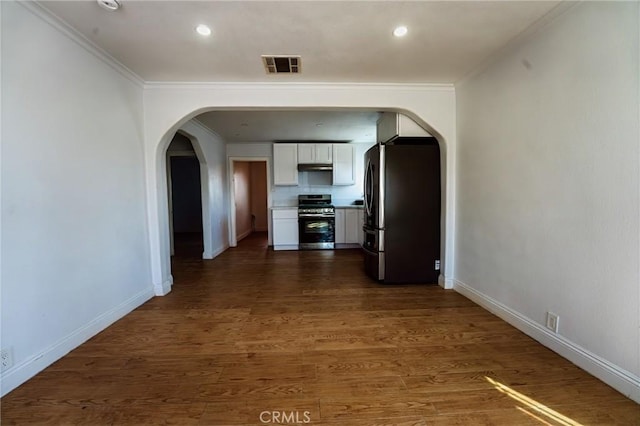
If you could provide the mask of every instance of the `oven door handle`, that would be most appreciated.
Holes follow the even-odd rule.
[[[311,219],[320,218],[335,218],[335,214],[307,214],[301,213],[303,214],[298,214],[298,217],[301,218],[313,218]]]

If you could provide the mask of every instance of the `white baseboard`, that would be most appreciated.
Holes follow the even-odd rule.
[[[203,252],[202,258],[208,260],[209,260],[213,259],[221,254],[229,248],[230,247],[228,244],[221,247],[214,251],[210,252]]]
[[[527,317],[513,310],[494,299],[455,279],[453,285],[454,290],[491,312],[542,344],[609,385],[634,401],[640,404],[640,377],[631,373],[587,350],[562,336],[551,331]]]
[[[447,289],[453,289],[454,287],[454,280],[450,278],[447,278],[442,274],[438,276],[438,283],[442,288]]]
[[[102,314],[47,348],[42,352],[23,361],[4,372],[0,379],[0,395],[4,396],[74,349],[153,297],[153,291],[149,288],[133,296],[119,305]]]
[[[299,250],[299,246],[297,244],[294,244],[290,245],[274,245],[273,248],[274,251],[285,250]]]
[[[173,283],[173,278],[170,274],[166,281],[162,283],[158,284],[154,284],[154,292],[155,296],[164,296],[171,292],[171,290]]]

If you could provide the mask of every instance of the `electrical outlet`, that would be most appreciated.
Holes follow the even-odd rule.
[[[0,352],[1,370],[3,373],[6,369],[7,370],[13,366],[13,360],[12,356],[11,349],[2,349]]]
[[[434,270],[435,269],[437,271],[441,270],[440,269],[440,260],[435,260]]]
[[[547,312],[546,323],[546,327],[555,333],[558,333],[559,321],[559,317],[558,315],[551,312]]]

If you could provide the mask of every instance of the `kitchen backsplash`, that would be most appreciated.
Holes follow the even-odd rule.
[[[297,206],[299,194],[332,194],[332,203],[337,206],[341,206],[352,205],[355,200],[364,198],[361,192],[352,193],[345,191],[346,187],[341,188],[330,186],[325,187],[321,186],[317,186],[315,187],[280,187],[272,192],[272,204],[274,207],[285,206]]]
[[[274,186],[271,194],[273,206],[296,206],[298,202],[298,194],[332,194],[332,203],[337,206],[350,205],[357,199],[362,199],[363,195],[363,183],[361,178],[357,180],[356,185],[342,186],[334,186],[330,184],[331,180],[331,173],[327,172],[299,172],[299,186]]]

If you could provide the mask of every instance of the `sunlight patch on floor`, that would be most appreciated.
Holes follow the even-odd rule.
[[[543,415],[548,419],[563,426],[583,426],[583,425],[575,421],[523,394],[501,383],[494,380],[489,377],[485,376],[485,379],[494,386],[497,390],[524,405],[531,410],[537,413],[537,415],[522,407],[517,407],[518,410],[546,425],[553,425],[538,415]]]

